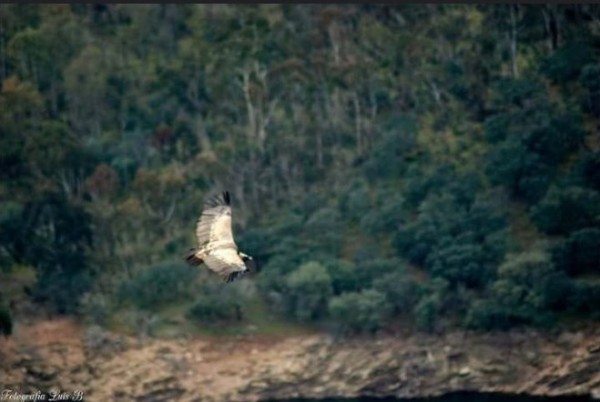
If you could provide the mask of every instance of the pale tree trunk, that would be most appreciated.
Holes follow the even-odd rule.
[[[267,69],[261,68],[257,61],[253,66],[253,70],[246,68],[242,69],[241,74],[241,85],[244,97],[248,122],[247,129],[247,137],[250,143],[256,146],[261,153],[263,154],[268,135],[267,128],[273,117],[274,112],[279,102],[279,98],[268,99]],[[260,84],[261,94],[253,96],[251,89],[251,73],[254,73]]]
[[[256,118],[255,113],[254,106],[250,92],[250,72],[247,68],[242,71],[242,86],[246,108],[247,114],[247,134],[249,142],[253,144],[256,130]]]
[[[554,51],[558,48],[560,39],[559,35],[560,33],[560,29],[556,6],[554,5],[547,5],[542,9],[542,13],[544,18],[545,27],[548,38],[549,45],[548,46],[550,51]]]
[[[340,49],[340,35],[339,28],[336,23],[331,23],[328,28],[328,35],[331,43],[333,56],[333,60],[335,65],[339,65],[341,60]]]

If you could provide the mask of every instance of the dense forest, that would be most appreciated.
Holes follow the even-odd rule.
[[[292,325],[328,328],[340,333],[374,332],[386,327],[436,331],[459,327],[477,330],[506,329],[521,325],[547,327],[600,318],[600,5],[120,5],[114,4],[0,5],[0,315],[5,334],[10,332],[10,322],[29,313],[68,314],[101,326],[132,326],[144,332],[165,325],[221,328],[267,317]],[[235,235],[240,248],[258,260],[261,271],[227,286],[209,273],[186,266],[182,257],[195,243],[194,228],[206,197],[224,189],[232,193]]]

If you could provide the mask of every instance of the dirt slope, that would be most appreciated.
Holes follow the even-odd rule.
[[[248,401],[276,398],[342,396],[349,397],[361,395],[406,397],[436,395],[459,390],[492,391],[546,395],[593,394],[600,399],[600,328],[551,335],[528,331],[479,335],[459,332],[438,336],[413,335],[409,336],[338,340],[326,335],[283,338],[247,337],[218,339],[213,338],[166,340],[147,339],[143,340],[107,333],[97,328],[83,328],[67,319],[40,322],[30,326],[18,326],[12,339],[0,340],[0,388],[31,392],[58,389],[66,392],[83,391],[87,401]]]

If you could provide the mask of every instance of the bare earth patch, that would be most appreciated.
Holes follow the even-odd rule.
[[[88,401],[251,401],[273,398],[344,396],[392,396],[407,397],[437,395],[457,390],[490,391],[547,395],[600,394],[600,328],[550,335],[529,331],[478,335],[459,331],[438,336],[415,335],[339,340],[325,334],[287,337],[264,336],[210,337],[171,340],[134,338],[107,332],[97,328],[85,328],[68,319],[56,319],[18,326],[12,339],[0,339],[0,387],[30,392],[58,389],[69,392],[82,390]]]

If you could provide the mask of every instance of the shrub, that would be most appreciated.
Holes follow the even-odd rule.
[[[327,303],[333,292],[331,279],[325,267],[317,262],[312,261],[304,264],[297,269],[286,276],[285,282],[286,290],[283,294],[287,308],[288,314],[297,319],[303,321],[315,320],[325,315],[327,310]]]
[[[436,327],[436,320],[438,316],[441,305],[439,298],[435,295],[428,295],[421,298],[414,308],[413,312],[416,324],[418,329],[428,332],[433,332]]]
[[[494,330],[507,330],[513,327],[522,325],[531,324],[537,321],[548,323],[550,318],[548,314],[543,312],[539,314],[531,315],[532,314],[523,315],[522,312],[516,311],[498,304],[495,300],[485,299],[483,300],[477,300],[473,302],[468,311],[464,323],[465,327],[471,329],[487,331]]]
[[[592,319],[600,319],[600,311],[597,306],[600,306],[600,284],[596,282],[590,282],[582,280],[571,280],[569,285],[568,306],[568,310],[582,314],[590,314]]]
[[[351,333],[360,332],[367,332],[372,333],[381,328],[391,312],[391,306],[386,299],[385,295],[378,291],[373,289],[369,289],[359,292],[354,292],[344,293],[331,299],[329,303],[329,311],[332,317],[339,326],[341,332]]]
[[[494,278],[494,267],[487,262],[485,253],[481,245],[467,243],[463,244],[458,243],[456,244],[451,244],[445,247],[441,247],[429,256],[426,262],[426,265],[433,275],[447,279],[451,284],[455,285],[461,283],[471,287],[482,287],[487,283]]]
[[[432,332],[439,326],[438,321],[448,294],[448,284],[446,280],[435,278],[425,285],[423,293],[418,303],[414,306],[413,313],[415,320],[418,329],[428,332]]]
[[[383,233],[388,233],[396,229],[399,223],[406,214],[404,207],[404,200],[402,196],[396,192],[391,192],[385,191],[379,194],[380,199],[376,207],[363,211],[363,216],[360,222],[361,227],[368,233],[372,234]]]
[[[491,287],[490,303],[477,303],[473,305],[467,320],[467,326],[486,328],[494,321],[498,321],[497,328],[507,328],[511,326],[524,324],[543,325],[550,325],[552,316],[551,310],[564,308],[568,291],[568,282],[566,277],[555,268],[548,253],[541,249],[535,249],[530,251],[507,256],[506,261],[498,268],[498,279]]]
[[[355,221],[359,221],[365,212],[369,210],[370,202],[370,197],[369,188],[365,181],[361,180],[354,180],[342,197],[339,204],[340,209],[346,218]]]
[[[465,327],[484,330],[500,329],[504,330],[515,326],[526,325],[549,326],[553,323],[553,310],[566,309],[569,290],[568,279],[560,272],[556,270],[548,253],[541,249],[535,249],[530,251],[517,254],[508,255],[505,261],[498,269],[498,279],[491,287],[491,291],[486,299],[474,301],[470,307],[465,320]]]
[[[400,267],[397,271],[386,274],[374,280],[373,284],[373,288],[385,295],[387,300],[393,309],[395,313],[404,313],[411,312],[414,306],[418,301],[422,294],[423,290],[422,286],[417,280],[407,273],[404,267]]]
[[[595,151],[597,152],[587,154],[580,159],[576,164],[573,170],[573,175],[580,185],[589,187],[598,191],[600,191],[600,151]]]
[[[600,229],[596,228],[587,228],[572,233],[569,237],[558,242],[552,249],[552,256],[557,268],[571,275],[578,275],[584,273],[591,273],[600,274]]]
[[[148,268],[135,277],[123,283],[118,292],[119,299],[123,302],[129,302],[142,309],[154,309],[158,306],[174,302],[183,298],[190,297],[193,283],[198,271],[189,267],[182,262],[178,261],[163,261]]]
[[[542,162],[540,156],[528,151],[518,138],[511,137],[493,148],[487,156],[485,170],[487,175],[493,184],[499,184],[504,186],[512,196],[521,197],[528,203],[534,203],[542,197],[550,183],[552,170],[549,166]]]
[[[400,227],[393,237],[393,242],[395,247],[400,255],[405,256],[408,260],[417,265],[423,265],[427,257],[437,244],[438,239],[438,235],[435,224],[429,222],[417,220],[417,221],[405,224]]]
[[[428,196],[430,192],[443,188],[453,179],[452,174],[452,168],[446,165],[436,166],[430,170],[424,170],[415,164],[410,166],[406,175],[406,182],[402,192],[408,207],[415,208]]]
[[[390,177],[399,176],[405,167],[405,157],[407,153],[414,149],[416,145],[416,122],[412,119],[403,117],[399,117],[389,121],[380,137],[374,144],[368,160],[364,163],[364,169],[367,176],[372,179],[380,179],[386,177]]]
[[[240,291],[236,283],[231,286],[223,287],[221,283],[209,282],[205,282],[199,291],[192,306],[187,311],[186,316],[188,319],[205,324],[213,324],[222,321],[241,320],[243,317],[242,305],[245,299],[244,295]]]
[[[342,238],[343,226],[340,215],[337,209],[327,207],[323,207],[312,214],[307,221],[305,225],[305,231],[304,235],[313,250],[317,249],[335,255],[341,246]]]
[[[447,193],[432,194],[422,203],[416,220],[400,227],[394,238],[394,243],[399,253],[405,256],[414,264],[424,266],[434,275],[446,278],[454,284],[463,283],[471,287],[482,286],[493,278],[494,267],[500,260],[506,250],[508,237],[505,230],[507,221],[501,197],[494,193],[481,193],[471,200]]]
[[[600,112],[600,66],[596,63],[590,63],[583,67],[580,77],[580,81],[586,89],[587,94],[585,101],[586,110],[597,116]]]
[[[542,63],[541,68],[544,73],[551,79],[557,82],[561,83],[578,78],[583,68],[589,63],[594,61],[594,46],[583,41],[572,41],[567,42],[554,52]]]
[[[531,213],[532,219],[540,229],[549,234],[565,234],[575,230],[581,229],[598,223],[600,218],[600,193],[589,189],[573,186],[564,188],[552,187],[538,205],[533,208]]]
[[[355,264],[345,260],[333,259],[327,262],[327,271],[331,279],[332,288],[334,294],[339,294],[345,292],[356,291],[365,285],[360,281],[360,274]]]
[[[404,265],[398,258],[373,258],[373,259],[357,263],[357,267],[356,274],[361,288],[371,287],[374,280],[388,273],[394,272],[399,269],[403,269]]]
[[[82,315],[92,323],[101,326],[105,326],[108,322],[110,311],[110,302],[108,298],[101,294],[89,292],[85,294],[81,299],[80,307],[79,310]]]

